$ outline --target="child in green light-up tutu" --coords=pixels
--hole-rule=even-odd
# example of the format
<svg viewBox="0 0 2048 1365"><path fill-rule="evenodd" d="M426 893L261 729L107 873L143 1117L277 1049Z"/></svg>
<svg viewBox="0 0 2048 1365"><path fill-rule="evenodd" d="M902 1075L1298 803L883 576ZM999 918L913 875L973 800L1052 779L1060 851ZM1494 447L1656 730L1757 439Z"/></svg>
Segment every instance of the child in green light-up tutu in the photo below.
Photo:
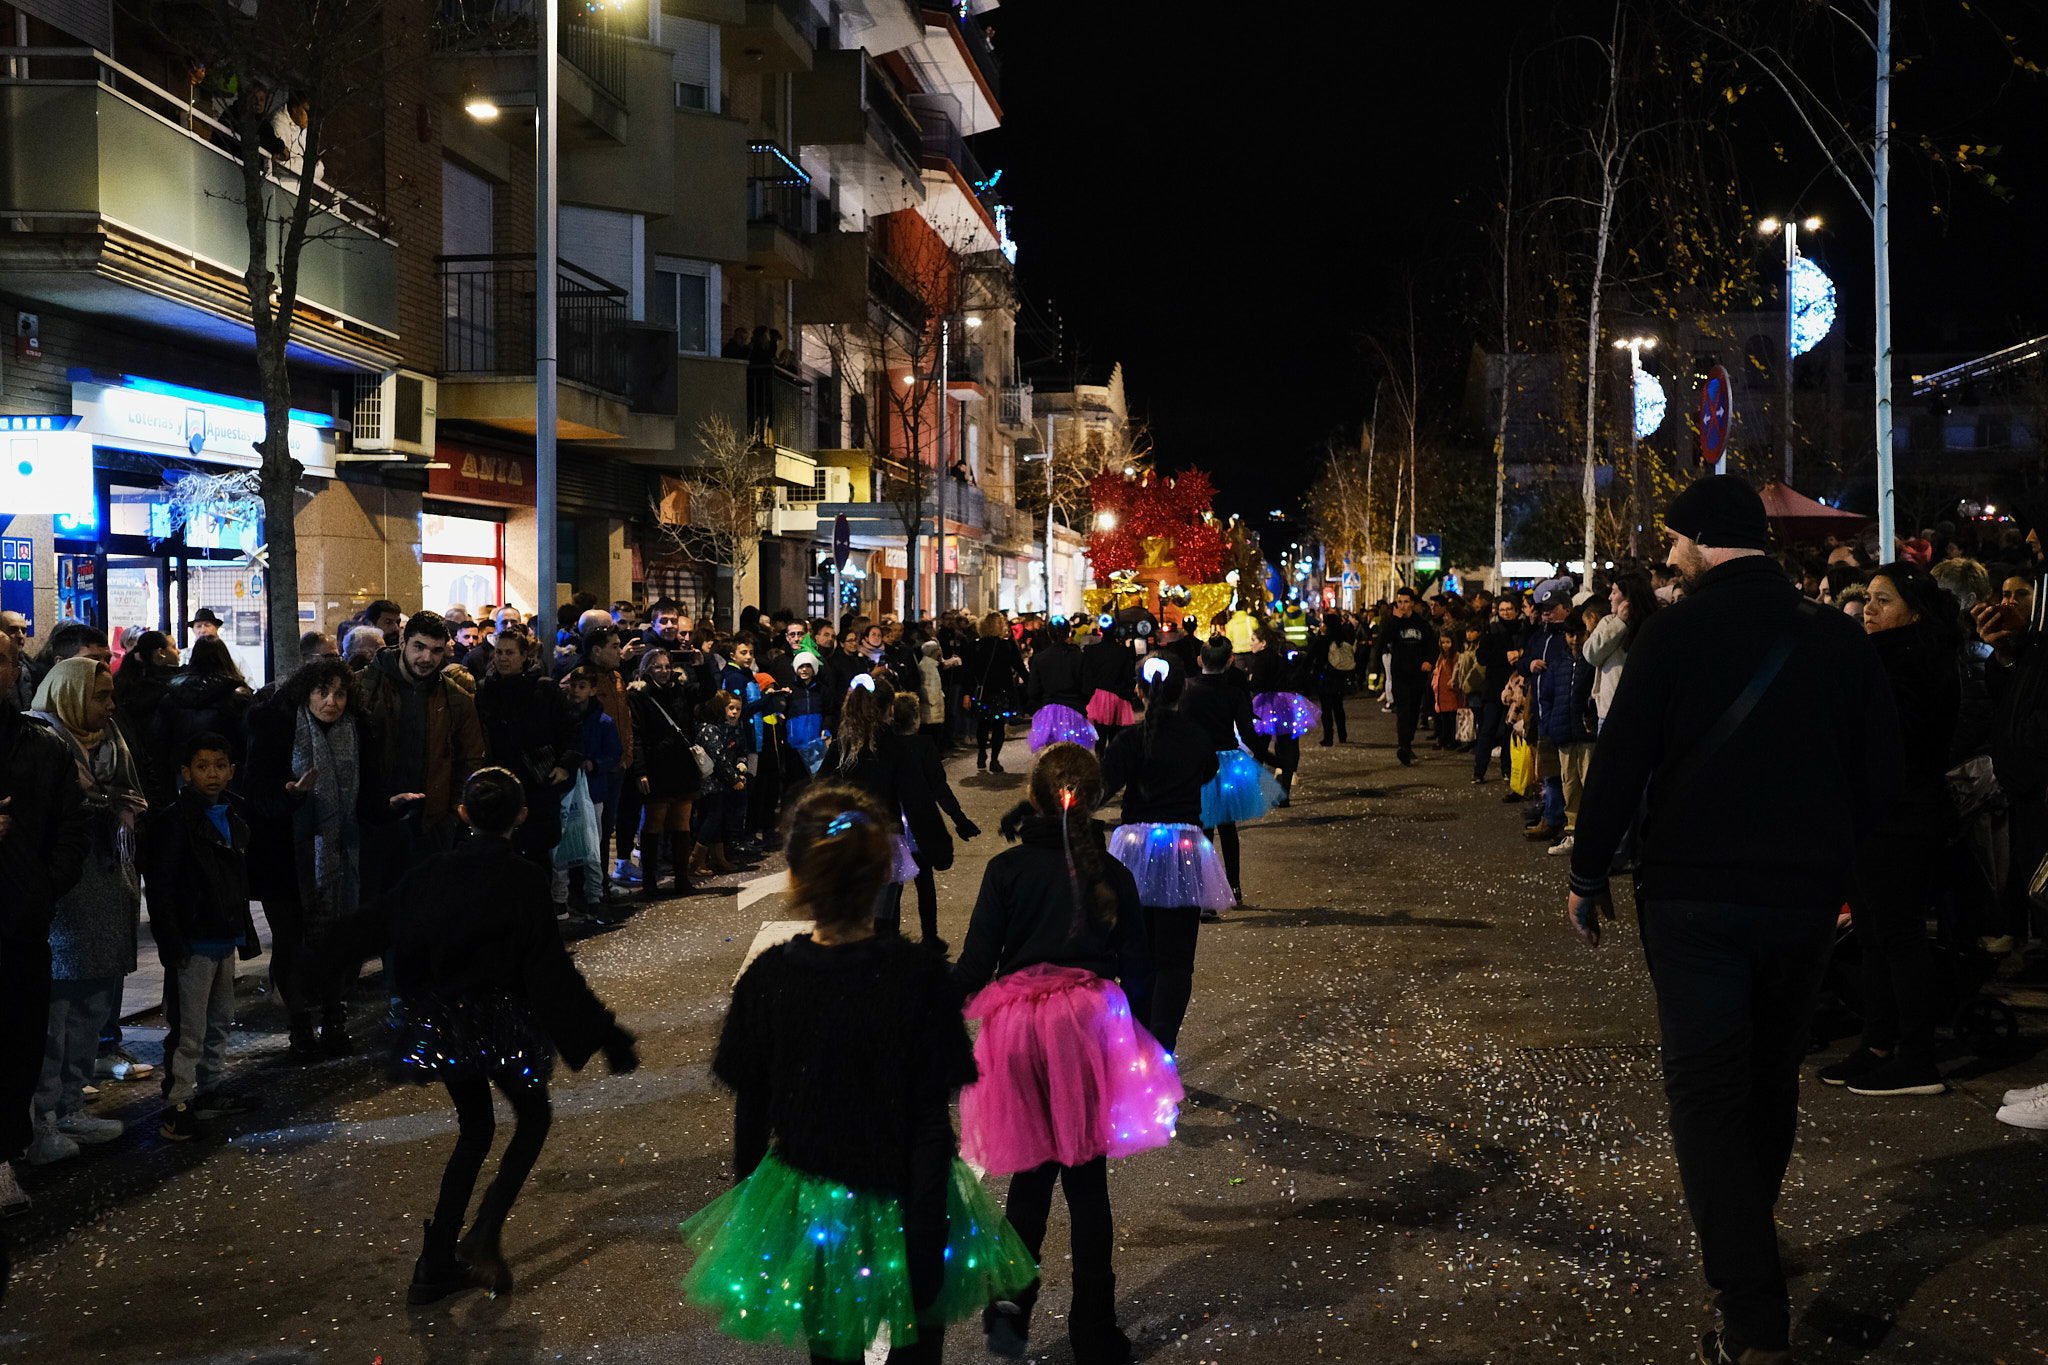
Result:
<svg viewBox="0 0 2048 1365"><path fill-rule="evenodd" d="M948 1104L954 1091L977 1077L972 1050L945 961L898 937L873 934L874 906L891 868L895 827L869 797L850 787L830 784L807 792L791 814L787 842L793 902L816 920L816 928L760 955L737 985L711 1070L735 1091L735 1187L681 1225L696 1258L682 1285L689 1300L718 1315L720 1330L749 1341L775 1340L810 1352L813 1362L857 1360L886 1327L892 1365L932 1365L940 1360L945 1327L1025 1288L1038 1274L1031 1255L957 1152Z"/></svg>

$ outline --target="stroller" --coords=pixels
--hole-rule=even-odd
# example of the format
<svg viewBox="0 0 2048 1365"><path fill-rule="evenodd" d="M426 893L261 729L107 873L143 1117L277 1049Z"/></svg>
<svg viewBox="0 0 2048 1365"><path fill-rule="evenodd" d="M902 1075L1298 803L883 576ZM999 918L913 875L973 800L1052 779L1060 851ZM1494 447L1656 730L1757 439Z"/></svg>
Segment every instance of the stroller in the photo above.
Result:
<svg viewBox="0 0 2048 1365"><path fill-rule="evenodd" d="M2019 1041L2019 1020L2009 1005L1984 991L1995 976L2001 959L1977 946L1978 930L1993 919L2008 871L2009 844L2005 798L1995 782L1989 758L1977 756L1948 773L1950 793L1958 815L1957 830L1945 852L1944 896L1936 907L1937 929L1928 946L1935 960L1939 1010L1955 1042L1978 1057L1997 1057ZM1816 1016L1814 1050L1860 1028L1863 1008L1862 953L1849 910L1845 905Z"/></svg>

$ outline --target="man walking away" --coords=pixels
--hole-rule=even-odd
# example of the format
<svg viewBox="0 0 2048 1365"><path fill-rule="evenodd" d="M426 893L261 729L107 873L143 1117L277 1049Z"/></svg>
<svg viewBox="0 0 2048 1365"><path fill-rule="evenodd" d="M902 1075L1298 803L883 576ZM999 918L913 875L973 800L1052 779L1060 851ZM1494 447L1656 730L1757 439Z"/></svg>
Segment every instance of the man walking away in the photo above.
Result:
<svg viewBox="0 0 2048 1365"><path fill-rule="evenodd" d="M1571 864L1570 922L1586 943L1599 944L1602 918L1613 918L1608 869L1647 792L1635 886L1640 928L1658 1004L1665 1082L1680 1178L1723 1323L1701 1342L1699 1358L1710 1365L1774 1365L1787 1359L1789 1304L1773 1216L1796 1134L1798 1075L1860 825L1889 806L1898 771L1899 723L1874 648L1852 620L1808 604L1764 552L1770 541L1763 505L1755 490L1731 476L1709 476L1683 490L1664 515L1684 596L1643 624L1592 758Z"/></svg>

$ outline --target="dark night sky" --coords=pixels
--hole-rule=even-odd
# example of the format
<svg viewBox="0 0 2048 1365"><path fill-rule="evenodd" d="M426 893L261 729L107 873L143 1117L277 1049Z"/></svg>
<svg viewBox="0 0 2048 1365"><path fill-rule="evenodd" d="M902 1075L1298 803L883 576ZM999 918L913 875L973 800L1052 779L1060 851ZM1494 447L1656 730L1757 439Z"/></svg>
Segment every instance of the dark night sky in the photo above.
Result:
<svg viewBox="0 0 2048 1365"><path fill-rule="evenodd" d="M1460 357L1474 333L1458 319L1462 279L1485 262L1479 210L1458 202L1493 185L1502 80L1511 54L1571 23L1540 4L1474 3L1159 7L1080 0L1010 0L986 16L1004 64L1004 128L980 140L985 163L1005 167L1026 293L1055 303L1069 346L1090 366L1122 360L1135 412L1148 420L1163 464L1199 464L1216 474L1225 510L1252 512L1293 505L1327 436L1355 439L1373 388L1360 334L1393 323L1412 277L1424 327L1434 326L1439 356ZM1945 217L1929 213L1938 188L1919 157L1901 148L1894 186L1894 283L1900 348L1990 349L2048 330L2048 106L2040 77L1997 89L2002 72L1981 33L1934 32L1901 18L1899 51L1924 55L1894 86L1899 123L2004 142L2001 179L2015 184L2017 203L1997 204L1972 184L1949 184ZM1826 214L1832 229L1811 251L1838 279L1848 326L1868 326L1869 225L1788 120L1769 131L1786 142L1791 165L1762 164L1744 188L1756 206L1797 196L1801 211ZM1562 6L1603 26L1608 6L1589 1ZM1900 10L1953 6L1953 0L1900 0ZM2030 53L2048 66L2048 45L2023 32ZM2003 0L2014 13L2034 13L2039 0ZM1454 359L1438 373L1455 386Z"/></svg>

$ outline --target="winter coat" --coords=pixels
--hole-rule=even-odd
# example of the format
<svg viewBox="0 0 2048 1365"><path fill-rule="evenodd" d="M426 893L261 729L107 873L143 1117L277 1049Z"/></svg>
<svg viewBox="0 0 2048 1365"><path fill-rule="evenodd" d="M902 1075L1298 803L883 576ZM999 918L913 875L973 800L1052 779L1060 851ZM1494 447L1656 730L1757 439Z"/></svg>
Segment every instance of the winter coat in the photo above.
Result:
<svg viewBox="0 0 2048 1365"><path fill-rule="evenodd" d="M1370 653L1374 660L1392 654L1390 681L1394 692L1404 697L1420 692L1430 682L1424 672L1425 666L1432 667L1437 654L1436 631L1426 617L1418 613L1402 618L1389 613L1379 630Z"/></svg>
<svg viewBox="0 0 2048 1365"><path fill-rule="evenodd" d="M440 674L422 681L407 677L399 648L386 647L359 676L361 710L371 721L370 732L377 749L375 767L392 791L420 791L426 798L418 809L424 823L451 820L464 783L484 762L485 746L474 699L453 681ZM419 726L407 725L408 700L423 707Z"/></svg>
<svg viewBox="0 0 2048 1365"><path fill-rule="evenodd" d="M1597 671L1591 694L1598 717L1604 720L1611 705L1614 693L1619 684L1627 653L1627 624L1617 612L1603 618L1591 631L1583 648L1583 658Z"/></svg>
<svg viewBox="0 0 2048 1365"><path fill-rule="evenodd" d="M168 804L153 811L146 826L145 868L149 889L150 929L164 962L174 967L191 955L195 942L238 942L238 955L245 960L259 956L262 950L250 908L248 856L252 834L241 797L223 792L230 837L224 838L208 813L206 801L189 786Z"/></svg>
<svg viewBox="0 0 2048 1365"><path fill-rule="evenodd" d="M713 759L714 769L705 786L705 795L729 792L744 779L745 737L748 728L744 723L729 725L716 721L699 721L697 743Z"/></svg>
<svg viewBox="0 0 2048 1365"><path fill-rule="evenodd" d="M513 677L494 675L481 680L475 702L488 764L505 768L518 776L525 793L528 816L513 838L522 849L535 854L553 850L561 835L561 796L568 788L584 757L579 749L581 722L558 685L546 677L530 672ZM550 782L550 774L558 768L566 775L562 782Z"/></svg>
<svg viewBox="0 0 2048 1365"><path fill-rule="evenodd" d="M1266 759L1268 736L1257 733L1251 702L1251 691L1242 672L1233 669L1219 674L1198 674L1188 679L1177 713L1202 731L1209 748L1220 751L1246 747L1263 763Z"/></svg>
<svg viewBox="0 0 2048 1365"><path fill-rule="evenodd" d="M1456 686L1454 678L1458 665L1458 655L1447 656L1439 655L1432 676L1432 691L1435 710L1440 713L1451 713L1468 705L1465 693Z"/></svg>
<svg viewBox="0 0 2048 1365"><path fill-rule="evenodd" d="M139 766L145 792L153 805L173 798L178 787L175 754L167 752L160 733L160 714L171 681L180 676L178 670L165 664L144 664L138 659L131 665L125 661L115 674L117 714L126 731L140 741L135 757Z"/></svg>
<svg viewBox="0 0 2048 1365"><path fill-rule="evenodd" d="M1465 648L1458 653L1452 671L1452 686L1466 698L1461 705L1470 707L1480 700L1484 689L1486 671L1480 662L1476 648Z"/></svg>
<svg viewBox="0 0 2048 1365"><path fill-rule="evenodd" d="M1218 774L1220 763L1208 732L1177 710L1123 729L1104 751L1102 767L1105 798L1123 790L1122 821L1127 824L1166 823L1200 825L1201 789ZM1149 753L1146 744L1148 730L1157 729Z"/></svg>
<svg viewBox="0 0 2048 1365"><path fill-rule="evenodd" d="M1096 691L1107 691L1128 703L1136 701L1138 658L1134 647L1127 641L1098 641L1081 649L1080 688L1091 701Z"/></svg>
<svg viewBox="0 0 2048 1365"><path fill-rule="evenodd" d="M971 994L995 978L1041 963L1079 968L1121 983L1127 994L1141 998L1148 994L1151 972L1145 914L1132 873L1107 853L1098 830L1090 832L1096 846L1092 864L1098 884L1108 887L1114 898L1114 916L1102 915L1090 884L1070 874L1062 823L1033 813L1023 819L1019 844L995 855L987 864L953 980L963 994ZM1085 913L1076 911L1077 889Z"/></svg>
<svg viewBox="0 0 2048 1365"><path fill-rule="evenodd" d="M621 752L620 763L621 770L631 763L634 747L634 720L624 684L618 670L599 670L592 667L599 676L593 690L593 699L612 721Z"/></svg>
<svg viewBox="0 0 2048 1365"><path fill-rule="evenodd" d="M1508 654L1526 651L1529 626L1519 615L1514 621L1503 621L1496 616L1485 623L1479 649L1479 661L1486 671L1485 695L1497 696L1505 689L1520 660L1510 661Z"/></svg>
<svg viewBox="0 0 2048 1365"><path fill-rule="evenodd" d="M109 724L99 745L89 756L67 732L58 731L73 759L73 779L83 793L90 843L78 882L56 902L49 929L52 980L88 981L122 977L136 970L141 898L140 871L137 861L140 815L147 808L131 740L116 722Z"/></svg>
<svg viewBox="0 0 2048 1365"><path fill-rule="evenodd" d="M1285 693L1304 694L1308 686L1306 661L1301 652L1292 648L1269 645L1250 654L1246 674L1250 691L1254 696L1269 693Z"/></svg>
<svg viewBox="0 0 2048 1365"><path fill-rule="evenodd" d="M796 680L783 704L783 722L787 744L800 750L820 743L837 731L845 691L834 688L829 675L814 678L809 685Z"/></svg>
<svg viewBox="0 0 2048 1365"><path fill-rule="evenodd" d="M915 763L907 739L885 725L876 737L874 746L852 754L847 753L841 742L843 735L833 741L819 774L852 784L873 797L889 816L892 825L899 824L904 811L903 796L906 784L900 770Z"/></svg>
<svg viewBox="0 0 2048 1365"><path fill-rule="evenodd" d="M181 673L169 680L161 703L156 710L149 745L163 768L175 782L181 749L188 740L209 731L228 740L230 760L240 769L245 757L244 721L253 701L253 693L241 679L232 675Z"/></svg>
<svg viewBox="0 0 2048 1365"><path fill-rule="evenodd" d="M1027 702L1033 712L1045 705L1063 705L1076 710L1084 709L1089 698L1082 681L1082 649L1070 642L1050 643L1033 654L1028 671Z"/></svg>
<svg viewBox="0 0 2048 1365"><path fill-rule="evenodd" d="M953 864L954 848L941 812L968 836L979 830L968 820L949 783L935 743L921 734L899 736L900 750L894 775L901 811L916 846L921 865L936 871L948 870Z"/></svg>
<svg viewBox="0 0 2048 1365"><path fill-rule="evenodd" d="M1945 775L1950 765L1951 745L1962 703L1960 651L1942 639L1940 632L1924 621L1869 634L1891 691L1899 721L1901 742L1897 798L1891 811L1878 822L1878 828L1903 828L1940 838L1954 821Z"/></svg>
<svg viewBox="0 0 2048 1365"><path fill-rule="evenodd" d="M921 704L921 723L928 725L944 724L946 716L945 690L940 663L936 658L920 658L917 665L919 680L918 694Z"/></svg>
<svg viewBox="0 0 2048 1365"><path fill-rule="evenodd" d="M47 940L56 903L79 883L91 843L91 830L72 745L45 722L0 705L0 799L6 799L12 828L0 842L0 939Z"/></svg>
<svg viewBox="0 0 2048 1365"><path fill-rule="evenodd" d="M687 689L680 683L662 689L642 678L629 685L628 694L634 713L636 742L630 777L648 781L647 800L693 800L704 789L700 769L690 750L696 731Z"/></svg>
<svg viewBox="0 0 2048 1365"><path fill-rule="evenodd" d="M1025 669L1018 646L1007 636L977 636L965 657L964 684L978 711L984 715L1017 708L1025 680Z"/></svg>
<svg viewBox="0 0 2048 1365"><path fill-rule="evenodd" d="M1335 622L1325 631L1312 636L1307 646L1305 657L1307 684L1316 695L1323 697L1341 696L1355 683L1360 650L1355 632L1342 622ZM1351 669L1340 669L1331 657L1333 648L1341 644L1352 649L1353 665Z"/></svg>
<svg viewBox="0 0 2048 1365"><path fill-rule="evenodd" d="M1530 637L1519 670L1527 674L1531 688L1534 738L1566 746L1581 739L1583 726L1578 722L1573 698L1580 671L1584 669L1590 681L1591 667L1568 641L1563 624L1542 623ZM1545 665L1541 671L1528 667L1539 658Z"/></svg>
<svg viewBox="0 0 2048 1365"><path fill-rule="evenodd" d="M622 779L623 749L616 726L603 706L594 697L578 722L576 749L584 761L593 764L586 777L586 784L593 801L610 804L616 800Z"/></svg>
<svg viewBox="0 0 2048 1365"><path fill-rule="evenodd" d="M297 846L312 837L301 811L308 811L307 796L286 789L295 778L293 763L298 709L275 697L251 710L247 718L247 766L239 773L245 803L241 812L251 831L247 862L251 898L264 902L268 919L277 920L277 907L302 905L306 901ZM358 795L356 814L357 827L390 821L390 790L373 766L378 747L367 733L367 721L359 709L356 713L358 742Z"/></svg>
<svg viewBox="0 0 2048 1365"><path fill-rule="evenodd" d="M728 662L723 666L718 680L719 688L732 694L742 701L742 717L747 733L747 753L756 752L766 747L765 718L778 710L775 700L764 695L762 687L754 673L734 663Z"/></svg>

